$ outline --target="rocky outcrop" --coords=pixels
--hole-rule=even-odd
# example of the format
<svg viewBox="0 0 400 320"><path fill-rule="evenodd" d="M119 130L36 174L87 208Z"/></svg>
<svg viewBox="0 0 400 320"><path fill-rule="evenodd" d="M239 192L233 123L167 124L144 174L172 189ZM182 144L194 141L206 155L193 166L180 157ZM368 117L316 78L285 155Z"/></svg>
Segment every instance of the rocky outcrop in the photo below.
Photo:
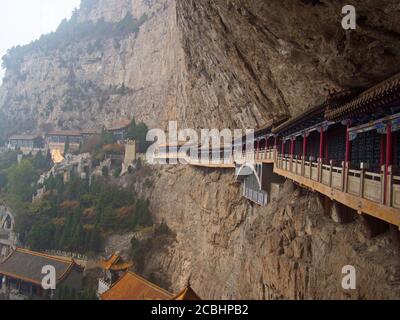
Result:
<svg viewBox="0 0 400 320"><path fill-rule="evenodd" d="M400 70L397 64L400 57L400 29L397 22L400 9L398 1L354 1L357 12L357 31L345 31L341 26L342 9L349 1L329 1L275 0L269 1L219 0L213 1L177 0L177 14L179 26L181 31L188 77L183 83L183 90L187 99L185 114L189 124L198 127L253 127L264 124L273 114L288 113L294 115L323 101L330 90L369 85Z"/></svg>
<svg viewBox="0 0 400 320"><path fill-rule="evenodd" d="M320 200L316 194L301 189L287 182L278 199L266 207L256 206L241 198L240 189L231 171L218 171L182 167L178 168L165 168L156 180L156 186L151 196L152 211L157 213L158 222L165 221L177 234L177 240L169 249L167 254L153 253L147 262L147 274L160 273L172 283L171 291L177 291L189 279L199 295L205 299L396 299L400 296L400 272L399 257L391 243L389 233L371 240L366 238L360 216L349 224L338 224L325 214ZM357 289L348 291L342 289L342 268L348 265L355 266L357 274Z"/></svg>

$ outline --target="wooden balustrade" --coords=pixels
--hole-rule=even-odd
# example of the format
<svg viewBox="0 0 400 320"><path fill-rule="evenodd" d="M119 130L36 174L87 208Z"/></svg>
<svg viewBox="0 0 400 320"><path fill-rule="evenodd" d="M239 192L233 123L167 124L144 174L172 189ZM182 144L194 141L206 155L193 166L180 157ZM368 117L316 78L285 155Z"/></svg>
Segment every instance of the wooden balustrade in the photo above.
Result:
<svg viewBox="0 0 400 320"><path fill-rule="evenodd" d="M239 164L247 161L252 162L273 163L278 174L285 176L304 185L313 186L312 188L319 191L332 198L338 197L337 201L341 202L357 210L357 202L363 209L367 207L370 214L380 217L379 213L375 214L371 211L369 203L365 204L364 201L370 201L389 208L382 210L390 213L383 213L382 216L386 221L392 221L392 223L400 224L394 221L400 218L393 218L393 208L400 209L400 176L393 174L390 166L388 176L385 180L385 169L383 166L380 174L368 171L365 164L360 164L361 169L353 169L349 167L349 163L343 162L341 166L334 166L332 161L325 165L321 159L316 160L303 158L301 159L279 154L276 149L249 151L242 153L236 153L228 158L225 157L218 161L212 163L214 167L227 167L230 163L233 168L235 163ZM245 197L250 199L255 202L261 204L265 203L265 195L256 193L248 189L243 192ZM190 164L202 164L210 166L210 162L206 163L201 159L196 159L190 156ZM385 181L388 183L385 192ZM387 214L391 215L391 218L387 218ZM346 194L350 197L347 201Z"/></svg>
<svg viewBox="0 0 400 320"><path fill-rule="evenodd" d="M388 182L390 182L392 187L391 189L390 205L396 208L400 208L400 176L395 176L391 175L391 181Z"/></svg>

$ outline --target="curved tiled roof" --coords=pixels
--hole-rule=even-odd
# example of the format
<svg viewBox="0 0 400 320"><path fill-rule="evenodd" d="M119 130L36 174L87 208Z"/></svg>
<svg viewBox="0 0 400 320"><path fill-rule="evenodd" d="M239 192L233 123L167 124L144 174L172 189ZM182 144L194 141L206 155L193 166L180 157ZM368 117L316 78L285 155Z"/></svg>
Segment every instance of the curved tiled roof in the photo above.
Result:
<svg viewBox="0 0 400 320"><path fill-rule="evenodd" d="M56 270L56 277L57 283L62 282L72 269L74 266L78 267L72 258L71 259L56 257L19 248L10 254L4 262L0 264L0 274L34 284L41 285L43 277L42 268L49 265L54 267Z"/></svg>
<svg viewBox="0 0 400 320"><path fill-rule="evenodd" d="M201 299L194 291L191 287L190 285L183 290L176 296L171 300L189 301L200 301Z"/></svg>
<svg viewBox="0 0 400 320"><path fill-rule="evenodd" d="M303 112L297 116L288 120L280 125L274 128L273 128L272 132L276 134L281 132L292 126L298 122L300 122L305 119L308 118L312 117L317 114L317 115L323 113L325 109L325 105L323 103L322 105L318 105L311 108Z"/></svg>
<svg viewBox="0 0 400 320"><path fill-rule="evenodd" d="M105 270L121 271L126 270L127 270L133 266L133 264L131 263L127 263L123 261L122 260L120 256L116 254L114 254L107 260L102 260L100 263L101 267Z"/></svg>
<svg viewBox="0 0 400 320"><path fill-rule="evenodd" d="M122 301L145 300L172 300L173 295L167 291L151 283L143 278L132 272L129 271L107 291L101 295L101 300L118 300Z"/></svg>
<svg viewBox="0 0 400 320"><path fill-rule="evenodd" d="M340 106L336 108L328 108L326 112L326 120L342 120L352 114L356 112L360 112L367 111L372 107L377 107L381 106L386 105L400 98L400 73L392 77L365 91L360 94L355 98L349 102Z"/></svg>

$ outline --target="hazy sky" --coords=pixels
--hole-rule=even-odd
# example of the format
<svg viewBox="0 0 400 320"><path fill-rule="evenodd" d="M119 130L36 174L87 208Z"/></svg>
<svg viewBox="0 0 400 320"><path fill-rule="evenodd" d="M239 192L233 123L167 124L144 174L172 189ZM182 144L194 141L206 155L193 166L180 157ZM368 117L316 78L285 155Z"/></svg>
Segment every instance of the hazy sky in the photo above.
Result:
<svg viewBox="0 0 400 320"><path fill-rule="evenodd" d="M1 0L0 9L0 58L6 53L8 49L14 46L26 44L38 38L42 35L55 30L63 18L69 18L74 8L79 7L80 0ZM0 68L0 84L5 71Z"/></svg>

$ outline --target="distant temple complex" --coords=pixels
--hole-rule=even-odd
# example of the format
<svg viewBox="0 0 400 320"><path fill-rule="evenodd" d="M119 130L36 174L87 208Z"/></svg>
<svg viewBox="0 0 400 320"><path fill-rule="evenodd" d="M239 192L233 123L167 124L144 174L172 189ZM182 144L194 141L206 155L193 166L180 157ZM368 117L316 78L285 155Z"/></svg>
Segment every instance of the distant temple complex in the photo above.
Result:
<svg viewBox="0 0 400 320"><path fill-rule="evenodd" d="M6 146L9 149L18 149L24 154L34 153L45 150L58 150L63 153L67 143L71 150L78 150L81 144L88 139L94 136L100 136L103 129L107 132L111 133L117 141L123 141L126 139L131 120L119 120L103 127L104 128L93 128L78 130L62 130L50 131L44 134L16 134L9 137Z"/></svg>

